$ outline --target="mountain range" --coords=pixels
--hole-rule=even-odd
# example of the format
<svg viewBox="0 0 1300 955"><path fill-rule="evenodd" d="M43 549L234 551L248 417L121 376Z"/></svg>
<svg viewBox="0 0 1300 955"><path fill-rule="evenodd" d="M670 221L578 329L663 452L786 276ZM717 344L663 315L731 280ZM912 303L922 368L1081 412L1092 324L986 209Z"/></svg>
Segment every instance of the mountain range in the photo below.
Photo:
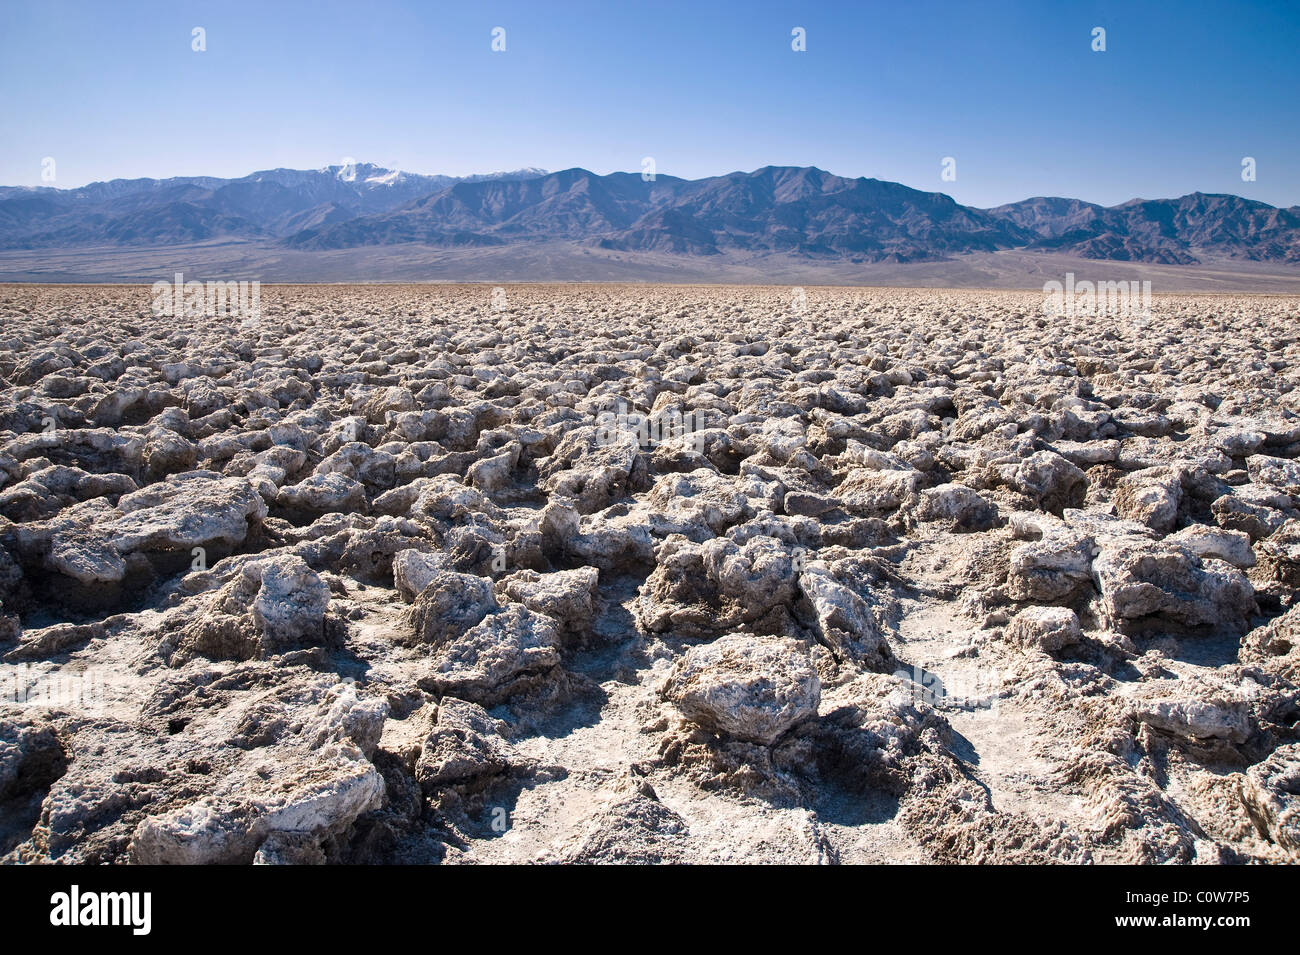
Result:
<svg viewBox="0 0 1300 955"><path fill-rule="evenodd" d="M1064 198L1032 198L988 210L960 205L947 195L871 178L844 178L813 167L774 166L695 180L627 173L600 175L578 168L549 173L536 168L472 177L425 176L362 163L306 171L275 168L236 179L205 177L115 180L74 189L0 187L0 250L58 250L189 245L217 240L251 240L302 253L413 245L444 249L472 249L561 241L606 251L699 257L774 254L849 263L913 263L1005 250L1067 254L1086 259L1185 265L1232 260L1300 264L1300 207L1279 208L1237 196L1195 193L1174 199L1136 200L1110 207Z"/></svg>

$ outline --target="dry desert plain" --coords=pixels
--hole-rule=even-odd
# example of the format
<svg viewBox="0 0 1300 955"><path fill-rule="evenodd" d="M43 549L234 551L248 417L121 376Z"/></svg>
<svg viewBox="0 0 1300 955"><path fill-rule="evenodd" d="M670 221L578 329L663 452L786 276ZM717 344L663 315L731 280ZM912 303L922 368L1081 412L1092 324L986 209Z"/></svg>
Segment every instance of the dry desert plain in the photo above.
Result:
<svg viewBox="0 0 1300 955"><path fill-rule="evenodd" d="M622 285L416 286L263 286L259 317L154 317L148 287L0 287L0 852L7 862L821 862L1289 862L1300 856L1300 297L1156 294L1150 315L1044 316L1041 292Z"/></svg>

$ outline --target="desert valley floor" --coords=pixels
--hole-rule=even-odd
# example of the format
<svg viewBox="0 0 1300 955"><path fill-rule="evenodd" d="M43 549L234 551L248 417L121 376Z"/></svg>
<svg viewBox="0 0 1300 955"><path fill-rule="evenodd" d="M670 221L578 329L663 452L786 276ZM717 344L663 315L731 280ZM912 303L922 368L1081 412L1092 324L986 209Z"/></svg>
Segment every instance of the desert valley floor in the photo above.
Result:
<svg viewBox="0 0 1300 955"><path fill-rule="evenodd" d="M1150 315L1044 316L1041 292L623 285L263 286L260 316L155 318L149 287L0 286L0 858L8 862L441 862L1289 862L1300 854L1300 297L1157 294Z"/></svg>

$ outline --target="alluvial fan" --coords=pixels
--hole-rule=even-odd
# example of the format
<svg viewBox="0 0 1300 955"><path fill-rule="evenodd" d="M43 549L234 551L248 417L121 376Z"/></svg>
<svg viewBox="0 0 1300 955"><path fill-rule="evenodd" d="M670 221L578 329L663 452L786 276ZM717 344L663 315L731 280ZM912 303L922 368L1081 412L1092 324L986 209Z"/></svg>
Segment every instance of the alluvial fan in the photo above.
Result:
<svg viewBox="0 0 1300 955"><path fill-rule="evenodd" d="M154 317L148 288L9 286L0 299L0 856L22 862L1291 862L1300 858L1300 298L1158 295L1139 311L1050 314L1040 293L831 288L530 286L266 286L252 315Z"/></svg>

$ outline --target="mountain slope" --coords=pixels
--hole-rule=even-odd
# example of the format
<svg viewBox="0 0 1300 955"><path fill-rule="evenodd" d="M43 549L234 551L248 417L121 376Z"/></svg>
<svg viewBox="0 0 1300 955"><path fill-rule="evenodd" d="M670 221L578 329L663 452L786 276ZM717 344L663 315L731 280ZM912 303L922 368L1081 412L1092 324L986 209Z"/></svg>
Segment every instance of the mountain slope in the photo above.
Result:
<svg viewBox="0 0 1300 955"><path fill-rule="evenodd" d="M308 249L329 249L411 242L434 244L496 244L520 238L570 239L587 238L626 229L643 215L670 199L686 181L662 176L649 183L638 175L623 173L601 176L575 168L528 180L462 182L389 212L301 233L289 239L292 246Z"/></svg>
<svg viewBox="0 0 1300 955"><path fill-rule="evenodd" d="M287 237L306 229L384 212L464 181L497 181L541 175L540 169L471 177L426 176L391 170L365 163L312 170L271 169L230 180L207 177L119 180L72 189L0 187L0 248L22 249L110 244L132 245L201 241L217 238Z"/></svg>
<svg viewBox="0 0 1300 955"><path fill-rule="evenodd" d="M843 256L872 261L911 261L970 251L989 251L1012 246L1022 239L1021 231L978 210L959 205L942 193L925 193L894 183L873 179L839 177L813 167L765 167L752 173L736 173L704 181L684 191L668 210L670 217L647 217L625 235L611 239L612 247L633 248L657 247L648 241L655 231L688 221L694 230L710 233L717 249L771 252L794 252L817 256Z"/></svg>
<svg viewBox="0 0 1300 955"><path fill-rule="evenodd" d="M1266 204L1229 195L1195 193L1175 199L1147 200L1136 199L1108 208L1061 198L1035 198L989 210L990 214L1029 230L1036 236L1025 248L1074 253L1089 258L1190 265L1207 259L1224 258L1300 263L1300 218L1293 209L1279 209Z"/></svg>
<svg viewBox="0 0 1300 955"><path fill-rule="evenodd" d="M846 179L815 168L767 167L692 182L662 175L647 183L637 174L619 173L601 176L575 168L520 183L462 183L393 211L301 233L289 240L296 248L329 249L411 242L435 244L489 244L526 239L587 239L607 249L713 254L723 251L792 252L815 256L845 256L872 261L914 261L953 253L1008 248L1028 237L1024 230L981 211L958 205L950 197L873 179Z"/></svg>

